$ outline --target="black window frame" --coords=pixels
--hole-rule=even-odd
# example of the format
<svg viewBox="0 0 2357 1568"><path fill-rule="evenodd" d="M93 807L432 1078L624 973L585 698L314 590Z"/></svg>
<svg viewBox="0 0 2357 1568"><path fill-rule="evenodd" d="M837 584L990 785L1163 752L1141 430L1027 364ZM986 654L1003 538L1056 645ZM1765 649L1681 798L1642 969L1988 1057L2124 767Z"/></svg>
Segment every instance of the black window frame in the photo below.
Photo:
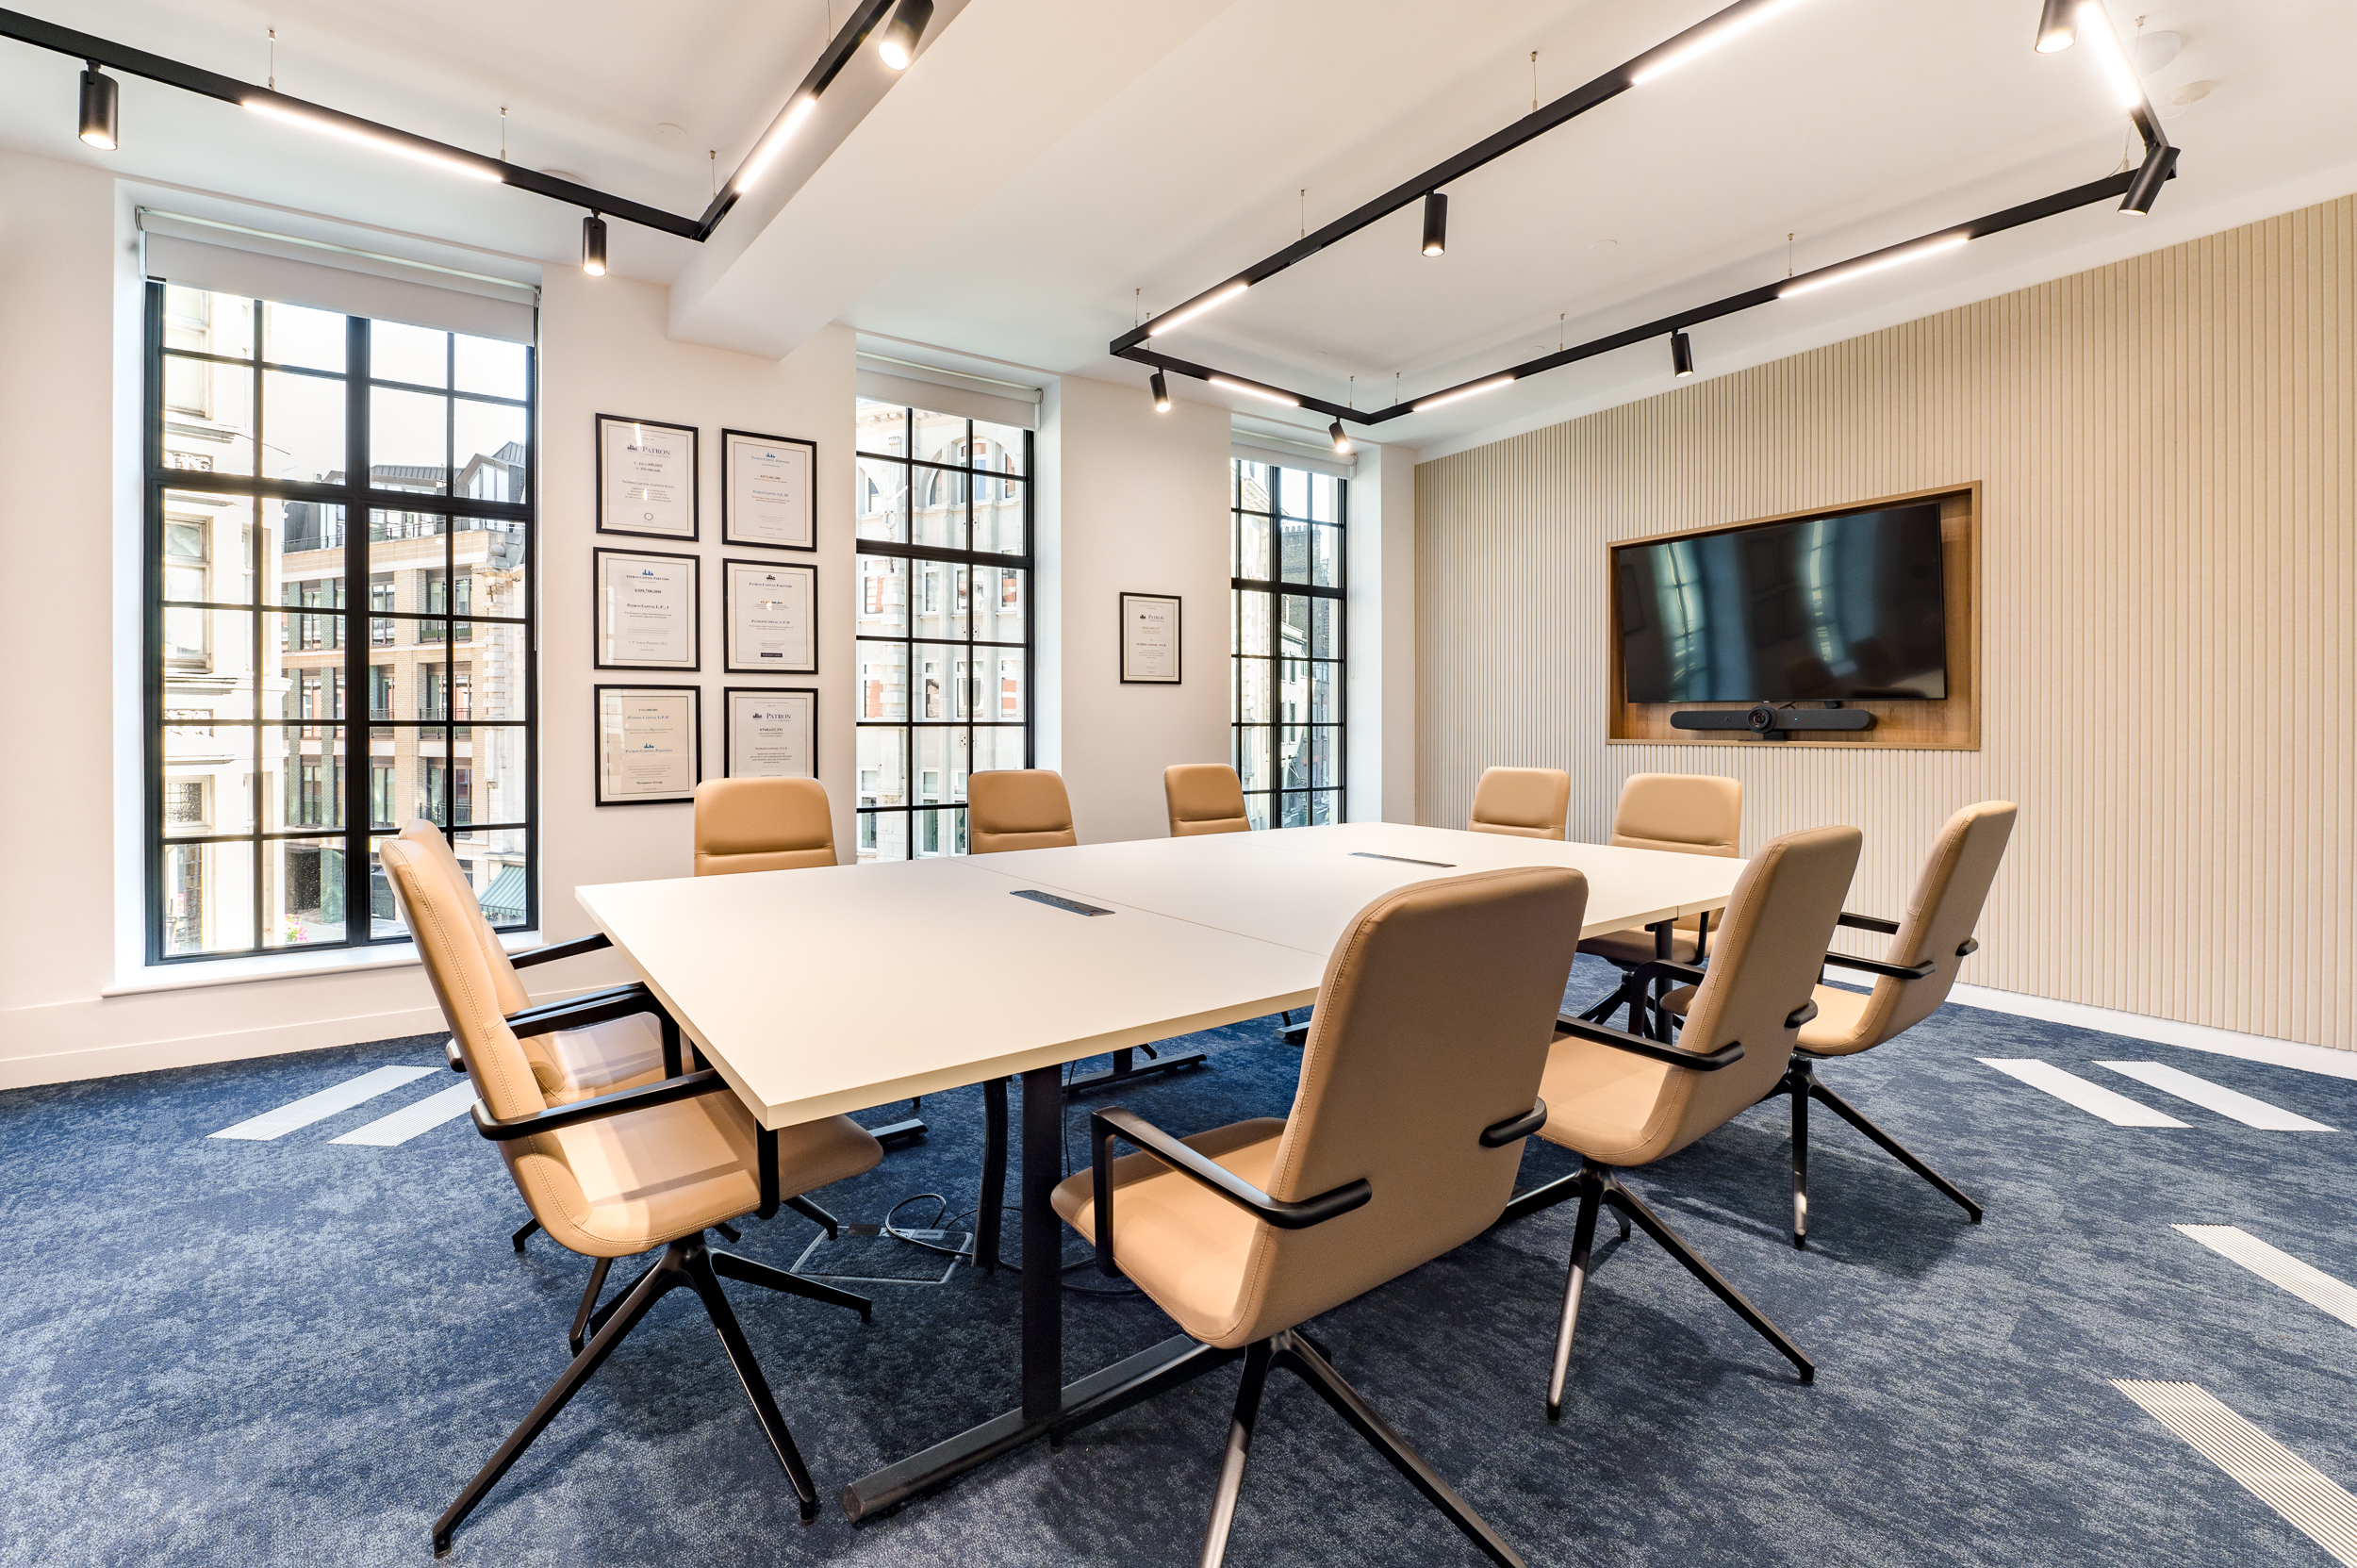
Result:
<svg viewBox="0 0 2357 1568"><path fill-rule="evenodd" d="M1348 741L1347 709L1349 479L1269 459L1230 456L1231 602L1231 757L1255 827L1304 826L1347 821ZM1307 717L1291 723L1282 717L1285 609L1288 597L1331 603L1331 658L1300 656L1313 687L1317 665L1331 665L1336 717L1329 725ZM1282 511L1283 473L1299 472L1306 482L1327 477L1335 485L1335 581L1331 586L1310 583L1317 528L1330 525L1306 515L1292 519ZM1254 661L1266 662L1271 713L1266 721L1245 721L1244 699L1247 666ZM1258 518L1266 525L1268 577L1244 575L1244 531L1246 517ZM1246 654L1244 634L1248 591L1266 595L1265 654ZM1303 784L1287 785L1283 739L1290 727L1306 731L1308 749L1302 762ZM1306 530L1301 579L1288 578L1281 524L1297 520ZM1246 507L1244 483L1246 461L1267 467L1266 510ZM1322 734L1330 731L1332 784L1314 783ZM1266 788L1254 789L1246 751L1254 743L1262 745L1260 761ZM1316 797L1331 796L1329 815L1317 816ZM1285 816L1288 797L1300 800L1298 817ZM1313 625L1314 602L1308 609Z"/></svg>
<svg viewBox="0 0 2357 1568"><path fill-rule="evenodd" d="M540 819L538 638L538 347L526 342L522 398L462 391L456 385L456 335L445 334L445 387L425 387L371 378L370 317L345 315L345 366L337 372L266 358L265 299L251 300L252 338L245 357L166 346L166 283L150 278L145 285L142 510L143 946L149 966L401 945L412 938L396 921L380 933L391 911L371 846L401 830L373 820L378 770L371 741L384 731L416 730L422 759L427 731L438 732L443 760L440 818L447 842L466 834L522 834L526 896L522 918L497 929L529 931L539 924ZM209 728L251 733L248 826L243 832L171 834L165 822L168 724L166 611L174 607L249 614L252 641L246 673L249 717L203 720ZM379 512L425 514L441 520L442 578L454 581L463 520L496 520L522 539L522 616L500 617L450 605L437 614L381 611L372 593L371 553ZM371 667L388 655L377 624L432 621L443 635L421 645L447 669L475 625L521 627L523 718L508 719L398 719L358 710L358 694L375 695ZM255 472L241 476L166 466L166 366L176 358L250 371ZM252 946L190 952L167 952L166 856L173 847L251 844ZM245 602L165 599L166 497L172 493L218 495L248 506ZM344 483L276 480L263 475L265 371L338 381L344 387ZM292 944L269 941L269 845L279 841L340 842L344 935ZM260 508L269 501L313 502L322 524L340 514L343 554L336 605L265 600L272 586ZM327 718L267 717L262 686L266 643L274 619L292 610L338 623L329 646L343 654ZM446 458L440 492L380 487L371 454L371 394L380 388L443 398ZM267 826L263 731L340 730L341 748L333 769L340 824ZM523 501L495 501L459 493L456 412L463 402L518 409L523 414ZM522 733L522 814L490 821L455 823L456 743L493 729ZM208 547L208 593L226 569L217 535ZM291 752L281 760L283 792L303 762ZM206 798L207 827L218 828L223 808Z"/></svg>

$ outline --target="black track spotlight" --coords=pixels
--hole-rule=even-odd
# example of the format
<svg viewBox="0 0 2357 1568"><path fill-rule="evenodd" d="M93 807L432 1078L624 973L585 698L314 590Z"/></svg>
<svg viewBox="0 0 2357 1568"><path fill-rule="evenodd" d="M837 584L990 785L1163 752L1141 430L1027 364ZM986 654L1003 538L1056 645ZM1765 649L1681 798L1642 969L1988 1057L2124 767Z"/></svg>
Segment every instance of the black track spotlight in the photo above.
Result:
<svg viewBox="0 0 2357 1568"><path fill-rule="evenodd" d="M601 216L593 213L585 218L583 225L583 271L590 276L603 276L607 271L607 227Z"/></svg>
<svg viewBox="0 0 2357 1568"><path fill-rule="evenodd" d="M1671 343L1674 377L1680 378L1689 377L1694 373L1695 367L1690 338L1684 330L1674 330L1672 335Z"/></svg>
<svg viewBox="0 0 2357 1568"><path fill-rule="evenodd" d="M2076 12L2082 0L2044 0L2041 18L2036 36L2036 48L2038 53L2054 53L2069 49L2075 43L2077 27Z"/></svg>
<svg viewBox="0 0 2357 1568"><path fill-rule="evenodd" d="M1158 413L1167 413L1173 405L1166 379L1162 371L1155 370L1150 376L1150 387L1155 408Z"/></svg>
<svg viewBox="0 0 2357 1568"><path fill-rule="evenodd" d="M2151 148L2139 168L2124 198L2119 210L2135 215L2149 215L2162 187L2170 176L2178 158L2179 148L2165 144Z"/></svg>
<svg viewBox="0 0 2357 1568"><path fill-rule="evenodd" d="M1427 256L1439 256L1444 255L1446 244L1447 198L1442 192L1433 191L1426 195L1424 206L1422 254Z"/></svg>
<svg viewBox="0 0 2357 1568"><path fill-rule="evenodd" d="M1329 424L1329 433L1336 454L1346 455L1352 453L1353 447L1350 439L1341 421L1337 419Z"/></svg>
<svg viewBox="0 0 2357 1568"><path fill-rule="evenodd" d="M118 148L119 83L100 71L96 61L91 61L80 75L79 110L79 138L83 142L102 150L112 151Z"/></svg>
<svg viewBox="0 0 2357 1568"><path fill-rule="evenodd" d="M888 68L896 72L905 70L910 63L933 10L933 0L900 0L895 16L878 43L879 58Z"/></svg>

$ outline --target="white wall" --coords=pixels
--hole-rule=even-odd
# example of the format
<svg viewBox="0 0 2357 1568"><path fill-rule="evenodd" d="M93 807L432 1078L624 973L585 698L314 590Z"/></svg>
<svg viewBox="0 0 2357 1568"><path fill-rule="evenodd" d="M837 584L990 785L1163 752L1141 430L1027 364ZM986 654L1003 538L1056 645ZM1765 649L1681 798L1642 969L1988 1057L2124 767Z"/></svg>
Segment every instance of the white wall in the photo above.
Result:
<svg viewBox="0 0 2357 1568"><path fill-rule="evenodd" d="M1415 718L1415 449L1393 446L1360 446L1349 487L1347 655L1348 817L1357 821L1416 822Z"/></svg>

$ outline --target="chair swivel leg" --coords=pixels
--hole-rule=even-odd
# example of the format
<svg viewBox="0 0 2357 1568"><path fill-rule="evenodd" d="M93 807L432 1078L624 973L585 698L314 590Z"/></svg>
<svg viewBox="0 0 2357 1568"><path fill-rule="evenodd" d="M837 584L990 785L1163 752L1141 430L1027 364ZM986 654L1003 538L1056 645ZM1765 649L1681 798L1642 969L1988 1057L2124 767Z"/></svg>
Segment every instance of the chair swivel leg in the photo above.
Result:
<svg viewBox="0 0 2357 1568"><path fill-rule="evenodd" d="M718 1276L822 1303L856 1311L864 1322L872 1321L872 1302L867 1298L730 1252L713 1251L709 1255L713 1269Z"/></svg>
<svg viewBox="0 0 2357 1568"><path fill-rule="evenodd" d="M542 1229L538 1218L532 1218L511 1234L511 1244L514 1251L521 1255L525 1250L525 1243L531 1235Z"/></svg>
<svg viewBox="0 0 2357 1568"><path fill-rule="evenodd" d="M590 1329L590 1321L606 1280L613 1260L600 1257L595 1262L569 1336L569 1347L576 1357L584 1350Z"/></svg>
<svg viewBox="0 0 2357 1568"><path fill-rule="evenodd" d="M1250 1444L1272 1360L1272 1341L1261 1341L1249 1346L1233 1412L1219 1482L1215 1493L1200 1560L1201 1568L1221 1568L1232 1527Z"/></svg>
<svg viewBox="0 0 2357 1568"><path fill-rule="evenodd" d="M1559 1421L1576 1321L1590 1267L1596 1222L1604 1196L1604 1181L1593 1166L1584 1165L1578 1177L1580 1199L1546 1402L1547 1420ZM1623 1216L1623 1230L1625 1237L1627 1221Z"/></svg>
<svg viewBox="0 0 2357 1568"><path fill-rule="evenodd" d="M837 1238L840 1221L828 1211L806 1197L798 1195L785 1200L785 1205L798 1213L820 1226L831 1241ZM732 1242L737 1238L731 1236Z"/></svg>
<svg viewBox="0 0 2357 1568"><path fill-rule="evenodd" d="M1805 1064L1795 1064L1807 1074L1808 1094L1826 1104L1852 1126L1966 1211L1973 1224L1982 1223L1983 1212L1980 1205L1815 1078Z"/></svg>
<svg viewBox="0 0 2357 1568"><path fill-rule="evenodd" d="M1769 1319L1614 1177L1606 1177L1604 1199L1630 1217L1793 1364L1805 1383L1814 1381L1814 1363Z"/></svg>
<svg viewBox="0 0 2357 1568"><path fill-rule="evenodd" d="M713 1259L697 1239L682 1261L686 1279L698 1293L771 1445L797 1495L800 1519L806 1526L816 1516L818 1502L816 1487L719 1284Z"/></svg>

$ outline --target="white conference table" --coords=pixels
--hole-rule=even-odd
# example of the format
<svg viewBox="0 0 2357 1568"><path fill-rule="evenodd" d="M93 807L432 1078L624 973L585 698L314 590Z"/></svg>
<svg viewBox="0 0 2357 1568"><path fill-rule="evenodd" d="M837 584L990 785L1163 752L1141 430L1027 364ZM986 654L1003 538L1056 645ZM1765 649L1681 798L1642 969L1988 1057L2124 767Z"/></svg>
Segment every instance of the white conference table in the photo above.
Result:
<svg viewBox="0 0 2357 1568"><path fill-rule="evenodd" d="M1360 823L799 870L583 886L578 900L763 1126L776 1129L948 1089L1022 1077L1022 1406L845 1488L845 1510L858 1519L1055 1428L1059 1435L1232 1359L1178 1337L1067 1386L1062 1370L1062 1227L1048 1197L1063 1174L1063 1110L1059 1070L1067 1063L1311 1003L1329 952L1359 911L1379 895L1418 882L1513 866L1570 866L1591 883L1583 938L1723 908L1744 861L1387 823ZM1103 912L1092 915L1026 895L1044 895Z"/></svg>

